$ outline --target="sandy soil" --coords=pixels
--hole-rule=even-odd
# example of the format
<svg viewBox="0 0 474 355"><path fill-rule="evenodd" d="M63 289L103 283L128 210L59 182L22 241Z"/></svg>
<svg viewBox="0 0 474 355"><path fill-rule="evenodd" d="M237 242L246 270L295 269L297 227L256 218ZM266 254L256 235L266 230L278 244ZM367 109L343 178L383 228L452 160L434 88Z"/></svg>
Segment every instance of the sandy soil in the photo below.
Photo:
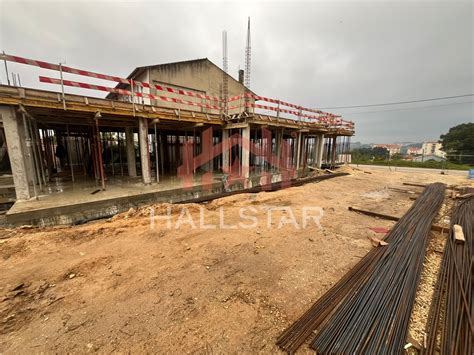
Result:
<svg viewBox="0 0 474 355"><path fill-rule="evenodd" d="M199 205L185 205L190 215L183 214L177 207L173 207L171 229L163 218L158 218L151 225L149 208L122 214L111 219L74 227L2 229L0 244L0 352L94 352L127 351L140 352L235 353L276 352L275 338L361 258L372 246L369 237L383 237L368 228L373 227L391 228L393 222L376 219L347 211L348 205L400 216L411 206L413 195L390 189L396 187L420 192L419 188L403 186L402 182L425 183L439 181L451 184L466 183L463 177L424 173L383 172L372 170L372 175L355 169L351 175L270 193L236 195L204 204L203 214L206 224L217 223L223 210L225 226L251 223L239 217L240 207L257 217L258 224L256 228L214 229L198 229L185 222L176 230L176 221L192 221L199 226L201 209ZM311 220L304 229L301 222L304 206L321 207L324 213L320 221L322 229ZM281 218L289 218L292 211L301 228L289 223L277 228ZM272 212L272 225L268 228L268 208L286 206L292 210ZM164 215L167 205L157 205L154 215Z"/></svg>

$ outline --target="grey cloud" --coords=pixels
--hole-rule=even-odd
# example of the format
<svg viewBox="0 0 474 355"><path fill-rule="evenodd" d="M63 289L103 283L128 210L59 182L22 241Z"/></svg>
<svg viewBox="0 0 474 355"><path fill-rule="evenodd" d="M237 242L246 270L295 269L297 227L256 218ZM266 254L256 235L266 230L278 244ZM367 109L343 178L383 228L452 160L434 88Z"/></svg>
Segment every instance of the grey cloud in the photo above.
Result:
<svg viewBox="0 0 474 355"><path fill-rule="evenodd" d="M37 1L31 2L0 0L0 48L11 53L53 62L66 61L69 65L116 75L127 75L135 66L204 57L221 66L222 60L221 34L223 29L228 31L230 73L235 76L239 67L243 68L247 15L252 17L252 89L262 95L278 98L312 107L329 107L397 101L474 93L473 3L469 1L325 2L244 2L240 3L198 2L153 2L149 1L107 2L76 1L66 2ZM451 126L463 122L473 121L474 104L451 104L474 100L468 98L434 103L435 107L427 107L430 103L377 108L347 109L335 111L356 122L357 132L355 139L368 142L417 141L437 138ZM25 85L46 88L37 81L39 70L10 63L11 70L20 73ZM5 80L2 68L0 78Z"/></svg>

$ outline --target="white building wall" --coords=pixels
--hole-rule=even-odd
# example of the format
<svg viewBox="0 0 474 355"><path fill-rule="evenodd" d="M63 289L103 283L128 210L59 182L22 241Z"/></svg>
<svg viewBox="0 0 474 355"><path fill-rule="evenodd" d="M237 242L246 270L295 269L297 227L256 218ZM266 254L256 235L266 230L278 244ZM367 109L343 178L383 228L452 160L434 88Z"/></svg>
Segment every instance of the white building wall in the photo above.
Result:
<svg viewBox="0 0 474 355"><path fill-rule="evenodd" d="M222 95L223 71L207 60L198 60L189 62L177 63L151 68L150 79L158 84L168 83L177 88L185 89L201 93L210 96L220 98ZM220 106L218 102L188 96L184 96L152 90L152 93L169 97L173 97L180 98L187 101L209 104L213 106ZM204 112L219 113L220 109L206 109L201 107L172 103L162 101L158 103L161 106ZM228 78L228 93L229 97L244 94L245 88L242 84L229 75ZM229 102L229 107L243 105L244 101L240 101ZM229 114L239 113L239 108L233 110L229 110Z"/></svg>
<svg viewBox="0 0 474 355"><path fill-rule="evenodd" d="M220 99L223 95L222 90L223 77L224 73L221 69L208 60L195 60L197 61L180 62L162 65L152 66L139 72L139 74L135 76L134 80L171 88L179 90L183 90ZM179 99L183 101L179 102L169 102L165 100L134 97L134 102L176 109L182 109L190 111L219 114L221 111L221 104L219 100L210 100L203 98L178 94L154 88L153 89L136 86L135 91L173 99ZM245 86L228 74L228 93L229 97L243 95L246 91ZM228 114L234 114L244 111L245 98L228 103ZM130 102L132 98L129 96L117 95L119 100ZM214 108L189 104L185 102L197 103L197 104L213 106ZM131 91L130 86L124 89ZM253 98L247 101L253 103Z"/></svg>
<svg viewBox="0 0 474 355"><path fill-rule="evenodd" d="M422 147L423 155L435 155L441 157L445 157L446 153L445 152L441 150L442 146L442 144L438 142L424 142Z"/></svg>

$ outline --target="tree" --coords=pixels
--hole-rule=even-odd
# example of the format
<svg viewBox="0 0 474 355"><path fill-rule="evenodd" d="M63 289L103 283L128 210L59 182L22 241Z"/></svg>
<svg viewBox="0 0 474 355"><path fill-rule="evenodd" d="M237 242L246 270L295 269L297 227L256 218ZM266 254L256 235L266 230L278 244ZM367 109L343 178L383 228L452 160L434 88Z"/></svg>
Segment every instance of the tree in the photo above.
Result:
<svg viewBox="0 0 474 355"><path fill-rule="evenodd" d="M351 152L353 161L363 161L380 160L384 160L388 159L389 155L388 149L380 147L376 147L374 148L363 148L355 149Z"/></svg>
<svg viewBox="0 0 474 355"><path fill-rule="evenodd" d="M358 148L356 149L354 149L351 153L353 162L354 161L367 161L372 159L372 152L371 148Z"/></svg>
<svg viewBox="0 0 474 355"><path fill-rule="evenodd" d="M396 153L391 156L391 160L401 160L403 159L403 155L400 153Z"/></svg>
<svg viewBox="0 0 474 355"><path fill-rule="evenodd" d="M389 151L385 148L381 147L374 147L372 150L372 154L374 158L374 160L384 160L388 159L390 155Z"/></svg>
<svg viewBox="0 0 474 355"><path fill-rule="evenodd" d="M466 123L455 126L449 129L448 133L441 135L440 137L442 145L442 150L448 154L448 160L465 164L474 164L474 123Z"/></svg>

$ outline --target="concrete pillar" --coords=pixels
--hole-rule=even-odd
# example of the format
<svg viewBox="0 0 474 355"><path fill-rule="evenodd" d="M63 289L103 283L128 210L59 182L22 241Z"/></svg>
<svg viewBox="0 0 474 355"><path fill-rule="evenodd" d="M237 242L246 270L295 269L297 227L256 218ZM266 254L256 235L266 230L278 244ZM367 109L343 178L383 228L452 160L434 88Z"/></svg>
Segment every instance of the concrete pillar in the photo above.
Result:
<svg viewBox="0 0 474 355"><path fill-rule="evenodd" d="M298 171L300 167L301 159L301 150L302 140L302 136L301 132L298 132L297 140L297 144L296 169Z"/></svg>
<svg viewBox="0 0 474 355"><path fill-rule="evenodd" d="M334 165L336 163L337 157L337 136L335 136L334 138L333 136L332 151L331 165Z"/></svg>
<svg viewBox="0 0 474 355"><path fill-rule="evenodd" d="M212 174L214 170L214 164L213 145L213 135L212 130L209 139L205 144L209 144L209 153L208 168L208 172L210 172Z"/></svg>
<svg viewBox="0 0 474 355"><path fill-rule="evenodd" d="M277 160L275 165L279 172L280 167L280 163L282 150L282 146L283 132L281 131L277 131L276 134L275 140L276 158Z"/></svg>
<svg viewBox="0 0 474 355"><path fill-rule="evenodd" d="M230 146L229 141L229 130L227 129L223 129L222 132L222 145L221 143L222 149L222 168L223 172L225 172L229 170L230 157L229 150Z"/></svg>
<svg viewBox="0 0 474 355"><path fill-rule="evenodd" d="M319 134L318 136L317 134L317 150L316 163L316 167L321 168L322 164L323 153L324 149L324 136L323 134Z"/></svg>
<svg viewBox="0 0 474 355"><path fill-rule="evenodd" d="M125 127L126 145L127 163L128 169L128 173L130 177L137 177L136 164L135 150L134 143L134 137L133 128L129 127L127 127L126 129Z"/></svg>
<svg viewBox="0 0 474 355"><path fill-rule="evenodd" d="M14 183L17 200L25 200L31 198L28 181L28 175L26 163L28 160L25 152L26 148L22 146L22 138L24 130L23 126L20 120L18 120L13 107L9 106L0 106L0 114L2 118L8 150L9 157Z"/></svg>
<svg viewBox="0 0 474 355"><path fill-rule="evenodd" d="M311 159L311 163L313 167L316 166L317 159L318 145L318 141L317 136L313 136L312 139L312 150L310 153Z"/></svg>
<svg viewBox="0 0 474 355"><path fill-rule="evenodd" d="M241 156L242 171L244 175L245 178L248 179L250 175L249 173L250 167L250 127L249 124L246 128L242 128L242 158Z"/></svg>
<svg viewBox="0 0 474 355"><path fill-rule="evenodd" d="M142 177L142 180L145 185L151 184L151 175L149 154L148 139L148 122L146 118L139 118L139 137L140 157Z"/></svg>
<svg viewBox="0 0 474 355"><path fill-rule="evenodd" d="M25 165L27 174L26 174L28 182L28 184L34 184L35 181L34 174L36 174L33 163L33 157L32 155L30 160L29 155L29 151L27 147L27 146L23 146L23 151L25 158ZM19 131L19 135L21 142L25 142L25 145L27 144L27 137L25 131L25 127L24 122L20 115L14 117L17 118L17 123Z"/></svg>

